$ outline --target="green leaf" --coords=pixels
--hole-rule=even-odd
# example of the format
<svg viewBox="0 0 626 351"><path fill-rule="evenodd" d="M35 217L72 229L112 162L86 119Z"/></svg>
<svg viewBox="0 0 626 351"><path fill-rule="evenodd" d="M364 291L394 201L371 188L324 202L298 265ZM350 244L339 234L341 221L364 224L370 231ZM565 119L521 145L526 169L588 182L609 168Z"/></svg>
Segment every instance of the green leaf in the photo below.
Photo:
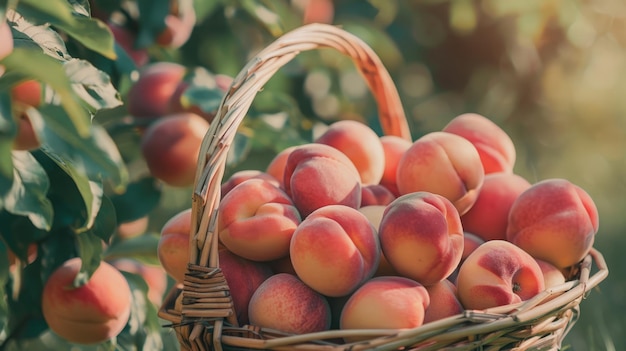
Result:
<svg viewBox="0 0 626 351"><path fill-rule="evenodd" d="M67 50L65 43L59 34L48 25L37 25L27 20L18 13L13 12L8 20L12 30L14 43L14 47L19 48L38 50L42 50L47 55L58 60L67 60L71 58Z"/></svg>
<svg viewBox="0 0 626 351"><path fill-rule="evenodd" d="M70 227L55 227L46 238L39 242L39 249L37 257L34 263L41 265L38 269L38 279L43 282L47 281L50 275L67 260L78 256L78 249L76 240L77 236Z"/></svg>
<svg viewBox="0 0 626 351"><path fill-rule="evenodd" d="M136 259L147 264L157 265L160 264L157 254L159 236L154 234L146 234L123 240L116 241L107 247L104 253L104 258L108 261L120 258L131 258Z"/></svg>
<svg viewBox="0 0 626 351"><path fill-rule="evenodd" d="M50 233L35 227L27 217L18 215L12 214L7 211L0 211L0 235L6 244L17 257L24 261L28 260L28 254L29 246L48 237Z"/></svg>
<svg viewBox="0 0 626 351"><path fill-rule="evenodd" d="M53 208L51 203L47 197L47 193L50 185L48 177L45 171L33 156L33 155L26 151L13 151L14 176L13 185L10 191L4 198L4 208L9 212L18 215L27 216L36 228L48 231L52 227L53 213Z"/></svg>
<svg viewBox="0 0 626 351"><path fill-rule="evenodd" d="M264 1L256 0L240 0L238 6L240 7L245 11L253 18L266 28L274 37L278 37L285 33L285 25L282 21L280 16L267 6Z"/></svg>
<svg viewBox="0 0 626 351"><path fill-rule="evenodd" d="M237 132L234 137L234 139L228 153L226 161L226 166L231 167L235 166L241 162L246 159L251 150L252 146L251 136L243 133Z"/></svg>
<svg viewBox="0 0 626 351"><path fill-rule="evenodd" d="M137 0L137 4L139 9L139 31L137 37L136 46L141 48L149 46L155 42L156 38L165 28L165 17L170 13L170 0Z"/></svg>
<svg viewBox="0 0 626 351"><path fill-rule="evenodd" d="M37 112L30 115L34 127L43 144L42 148L63 158L65 162L71 162L76 169L91 179L106 180L111 182L117 191L122 191L128 182L128 172L116 144L102 127L95 124L91 126L91 135L83 138L75 128L65 111L58 106L52 105L44 105ZM41 123L46 126L44 128L38 127ZM38 122L43 118L44 122Z"/></svg>
<svg viewBox="0 0 626 351"><path fill-rule="evenodd" d="M81 286L87 283L87 282L95 271L100 266L103 255L103 243L102 239L90 230L81 234L76 236L77 247L78 249L78 254L82 262L81 270L74 280L74 286L77 287Z"/></svg>
<svg viewBox="0 0 626 351"><path fill-rule="evenodd" d="M71 83L63 67L62 63L47 55L40 51L31 50L22 48L15 48L12 53L3 60L3 65L5 65L8 72L13 72L16 74L22 75L24 79L30 78L43 82L51 86L58 96L60 102L76 129L79 135L84 136L88 136L90 132L90 116L77 100L75 94L72 89Z"/></svg>
<svg viewBox="0 0 626 351"><path fill-rule="evenodd" d="M181 97L181 105L186 108L193 106L198 106L204 113L215 113L217 110L225 94L218 85L214 74L201 67L197 67L187 74L184 79L189 85L185 90Z"/></svg>
<svg viewBox="0 0 626 351"><path fill-rule="evenodd" d="M118 195L111 196L111 201L115 208L115 213L119 223L129 222L143 217L147 215L158 206L162 192L161 183L157 181L152 177L146 177L130 183L127 187L125 192Z"/></svg>
<svg viewBox="0 0 626 351"><path fill-rule="evenodd" d="M11 109L11 99L9 91L0 91L0 208L3 207L2 197L10 190L13 182L13 164L11 155L13 148L13 140L17 131L17 124L13 117Z"/></svg>
<svg viewBox="0 0 626 351"><path fill-rule="evenodd" d="M86 104L93 114L98 110L106 108L113 108L122 105L122 101L120 95L116 89L111 83L110 77L105 73L99 70L88 61L77 59L72 59L64 64L65 71L76 93Z"/></svg>
<svg viewBox="0 0 626 351"><path fill-rule="evenodd" d="M83 351L113 351L117 350L117 343L115 337L102 343L97 344L85 345L71 343L56 334L48 329L33 338L15 340L11 340L6 346L6 351L38 350L39 351L58 351L62 350Z"/></svg>
<svg viewBox="0 0 626 351"><path fill-rule="evenodd" d="M43 24L48 23L62 30L88 48L108 58L113 59L117 58L113 49L114 39L112 33L104 23L98 20L87 16L76 11L68 1L62 0L49 0L45 1L35 0L21 0L18 4L16 11L31 21L37 21L36 24Z"/></svg>
<svg viewBox="0 0 626 351"><path fill-rule="evenodd" d="M111 237L114 233L117 227L118 222L116 215L116 210L111 201L107 196L103 196L101 205L92 227L89 231L96 236L106 243L108 243Z"/></svg>

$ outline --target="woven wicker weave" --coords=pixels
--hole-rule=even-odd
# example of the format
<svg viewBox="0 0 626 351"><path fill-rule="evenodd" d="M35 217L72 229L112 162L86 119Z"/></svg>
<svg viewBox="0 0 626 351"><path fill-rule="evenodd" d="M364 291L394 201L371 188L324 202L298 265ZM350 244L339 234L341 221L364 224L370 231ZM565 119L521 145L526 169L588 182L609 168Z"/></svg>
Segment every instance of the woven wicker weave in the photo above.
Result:
<svg viewBox="0 0 626 351"><path fill-rule="evenodd" d="M462 314L426 324L418 328L402 330L333 330L310 334L290 335L260 327L238 324L227 284L219 266L216 221L220 198L220 185L223 179L228 151L237 129L256 95L275 72L301 52L316 49L331 48L349 57L362 74L378 104L380 122L385 135L396 135L411 140L411 136L397 91L388 73L378 57L363 41L341 29L330 25L313 24L301 27L282 36L255 56L234 79L205 138L201 149L192 202L192 225L189 262L184 284L173 289L158 312L160 317L171 322L183 350L242 350L261 349L284 350L509 350L559 350L564 337L579 317L579 306L584 297L608 275L608 270L601 253L594 249L581 263L573 268L566 283L548 290L525 302L479 311L466 311ZM337 341L350 336L362 336L366 341L350 344Z"/></svg>

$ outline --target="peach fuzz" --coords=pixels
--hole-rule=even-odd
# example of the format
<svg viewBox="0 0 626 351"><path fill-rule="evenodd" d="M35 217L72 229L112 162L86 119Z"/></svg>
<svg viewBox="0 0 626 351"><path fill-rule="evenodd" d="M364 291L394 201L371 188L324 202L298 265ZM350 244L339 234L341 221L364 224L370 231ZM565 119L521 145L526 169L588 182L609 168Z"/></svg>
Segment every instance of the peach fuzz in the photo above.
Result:
<svg viewBox="0 0 626 351"><path fill-rule="evenodd" d="M379 136L366 124L353 120L341 120L331 124L325 132L314 140L317 143L325 144L334 147L342 152L353 162L359 173L362 184L378 184L382 177L384 171L385 161L385 154Z"/></svg>
<svg viewBox="0 0 626 351"><path fill-rule="evenodd" d="M329 304L325 297L309 287L295 276L287 273L280 273L270 277L262 283L252 296L249 306L249 318L252 325L295 334L303 334L323 331L329 329L331 317Z"/></svg>
<svg viewBox="0 0 626 351"><path fill-rule="evenodd" d="M480 310L524 301L534 296L545 289L543 274L535 259L522 249L507 241L501 240L492 240L486 242L477 248L464 262L460 267L457 279L457 290L459 299L465 308Z"/></svg>
<svg viewBox="0 0 626 351"><path fill-rule="evenodd" d="M454 270L460 261L464 245L463 231L458 213L451 202L443 196L427 192L416 192L399 197L387 206L380 223L379 235L382 251L393 268L401 275L417 281L424 285L434 284L448 277Z"/></svg>
<svg viewBox="0 0 626 351"><path fill-rule="evenodd" d="M378 205L387 205L397 198L388 188L387 188L382 185L378 184L372 184L368 185L363 185L361 188L361 207L365 206Z"/></svg>
<svg viewBox="0 0 626 351"><path fill-rule="evenodd" d="M283 183L286 164L290 153L296 148L296 146L292 146L284 149L275 155L270 162L266 168L265 173L269 174L278 180L280 184L280 187L285 188Z"/></svg>
<svg viewBox="0 0 626 351"><path fill-rule="evenodd" d="M218 214L218 234L221 243L232 252L242 257L256 261L268 261L278 259L288 255L291 238L301 221L300 215L288 195L282 190L270 182L262 179L250 179L243 182L231 190L221 201Z"/></svg>
<svg viewBox="0 0 626 351"><path fill-rule="evenodd" d="M519 195L532 185L524 178L518 175L511 173L492 173L486 175L482 186L475 202L471 208L465 214L461 216L461 220L464 230L479 236L484 240L506 240L506 235L509 212L512 205Z"/></svg>
<svg viewBox="0 0 626 351"><path fill-rule="evenodd" d="M381 220L386 207L385 205L370 205L359 208L359 212L363 213L374 227L378 235L378 229L380 225ZM378 276L399 275L393 268L385 257L381 248L380 256L380 260L374 276Z"/></svg>
<svg viewBox="0 0 626 351"><path fill-rule="evenodd" d="M455 134L463 137L472 143L477 149L485 174L501 172L512 172L516 159L516 152L514 144L509 135L499 126L491 120L479 114L473 113L466 113L453 118L441 131Z"/></svg>
<svg viewBox="0 0 626 351"><path fill-rule="evenodd" d="M425 287L416 281L403 277L389 276L371 278L350 296L343 308L340 319L340 329L400 329L415 328L421 326L424 321L425 312L430 303L430 298ZM359 340L355 336L346 341Z"/></svg>
<svg viewBox="0 0 626 351"><path fill-rule="evenodd" d="M254 178L255 179L261 179L266 180L276 186L280 186L278 180L274 177L266 173L259 170L241 170L233 173L227 180L222 183L221 188L221 196L222 198L231 190L236 186L246 180Z"/></svg>
<svg viewBox="0 0 626 351"><path fill-rule="evenodd" d="M54 270L45 283L42 293L42 307L43 316L50 329L58 335L70 342L78 344L94 344L103 342L117 336L128 322L132 300L131 291L127 281L122 274L108 263L102 262L86 283L78 287L73 286L74 280L80 271L82 263L79 257L70 259Z"/></svg>
<svg viewBox="0 0 626 351"><path fill-rule="evenodd" d="M424 323L427 323L462 313L464 309L457 296L457 290L455 285L446 278L438 283L425 287L429 295L430 303L425 312Z"/></svg>
<svg viewBox="0 0 626 351"><path fill-rule="evenodd" d="M219 266L223 273L229 288L230 295L231 295L237 320L241 326L249 323L248 309L251 298L254 293L261 284L272 275L272 271L268 265L264 263L251 261L236 255L226 249L220 249L218 252Z"/></svg>
<svg viewBox="0 0 626 351"><path fill-rule="evenodd" d="M157 249L158 258L162 266L169 275L178 283L182 283L186 272L189 255L189 245L191 225L191 220L192 210L190 208L181 211L172 216L163 226L160 233L160 237Z"/></svg>
<svg viewBox="0 0 626 351"><path fill-rule="evenodd" d="M544 284L546 289L554 287L565 283L566 279L563 273L558 268L551 264L543 260L535 259L539 266L543 274L544 280Z"/></svg>
<svg viewBox="0 0 626 351"><path fill-rule="evenodd" d="M536 258L544 260L561 269L574 265L584 258L591 249L599 224L598 212L595 204L591 197L583 189L567 180L554 178L544 180L534 184L520 195L511 207L507 229L507 240L517 245Z"/></svg>
<svg viewBox="0 0 626 351"><path fill-rule="evenodd" d="M476 148L467 140L457 135L443 132L431 132L417 139L405 153L400 160L397 171L397 184L400 194L406 194L419 191L427 191L441 195L451 201L461 215L468 211L476 200L484 179L484 171Z"/></svg>
<svg viewBox="0 0 626 351"><path fill-rule="evenodd" d="M167 62L163 61L148 64L142 67L139 73L139 78L133 83L128 92L126 100L127 110L133 117L146 118L157 118L170 113L170 100L178 87L187 71L186 67L176 62Z"/></svg>
<svg viewBox="0 0 626 351"><path fill-rule="evenodd" d="M411 146L412 142L404 138L393 135L380 136L380 141L383 147L385 158L385 163L383 175L379 183L389 189L396 197L400 195L397 185L397 170L399 162L403 155Z"/></svg>
<svg viewBox="0 0 626 351"><path fill-rule="evenodd" d="M364 214L353 208L341 205L329 205L316 210L303 220L294 233L290 245L290 255L293 266L299 278L306 284L323 295L335 297L349 294L368 279L372 277L379 263L380 257L380 248L376 230Z"/></svg>
<svg viewBox="0 0 626 351"><path fill-rule="evenodd" d="M143 234L147 231L149 223L149 216L146 215L137 219L121 223L119 223L116 230L116 234L119 238L123 239L127 239L139 236Z"/></svg>
<svg viewBox="0 0 626 351"><path fill-rule="evenodd" d="M285 167L283 182L286 192L292 199L303 218L307 216L312 212L327 205L344 205L357 209L361 203L361 183L358 171L348 157L339 150L325 144L309 143L297 147L289 154Z"/></svg>

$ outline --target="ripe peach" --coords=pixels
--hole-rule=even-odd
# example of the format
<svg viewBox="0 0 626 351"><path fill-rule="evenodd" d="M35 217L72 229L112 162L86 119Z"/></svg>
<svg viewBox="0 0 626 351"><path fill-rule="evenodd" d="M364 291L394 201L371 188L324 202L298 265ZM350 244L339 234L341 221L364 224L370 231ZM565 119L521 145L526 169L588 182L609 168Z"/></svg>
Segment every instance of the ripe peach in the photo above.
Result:
<svg viewBox="0 0 626 351"><path fill-rule="evenodd" d="M148 127L142 137L141 144L141 151L151 175L171 186L178 187L184 187L193 185L196 173L197 163L202 141L209 128L208 122L201 117L190 113L182 113L164 117L156 121Z"/></svg>
<svg viewBox="0 0 626 351"><path fill-rule="evenodd" d="M138 80L133 83L128 92L126 99L128 112L134 117L145 118L157 118L165 115L170 112L169 108L170 100L186 73L186 67L178 63L161 61L154 63L148 64L141 69Z"/></svg>
<svg viewBox="0 0 626 351"><path fill-rule="evenodd" d="M378 184L372 184L368 185L363 185L361 189L361 207L365 206L378 205L387 205L397 198L388 188L387 188L382 185Z"/></svg>
<svg viewBox="0 0 626 351"><path fill-rule="evenodd" d="M365 215L376 230L377 234L383 214L386 208L386 205L369 205L367 206L363 206L358 210ZM385 257L381 248L380 255L380 260L374 276L382 276L399 275L393 268Z"/></svg>
<svg viewBox="0 0 626 351"><path fill-rule="evenodd" d="M335 11L334 4L332 0L308 0L304 2L303 22L304 24L313 23L324 23L331 24L333 21Z"/></svg>
<svg viewBox="0 0 626 351"><path fill-rule="evenodd" d="M425 287L429 295L430 303L425 312L424 323L430 322L462 313L464 309L457 296L457 290L455 285L446 278L438 283Z"/></svg>
<svg viewBox="0 0 626 351"><path fill-rule="evenodd" d="M293 266L299 278L310 287L322 294L334 297L345 295L352 292L365 281L372 277L379 263L380 257L380 248L376 230L364 214L353 208L341 205L329 205L316 210L303 220L293 234L290 246L290 255Z"/></svg>
<svg viewBox="0 0 626 351"><path fill-rule="evenodd" d="M281 188L285 188L283 183L285 170L287 159L289 155L297 146L292 146L284 149L274 156L274 157L270 162L264 172L272 176L278 180Z"/></svg>
<svg viewBox="0 0 626 351"><path fill-rule="evenodd" d="M507 230L507 239L529 253L534 257L548 262L560 269L568 267L577 263L585 257L592 247L599 223L598 212L593 200L583 189L567 180L554 178L541 181L534 184L520 195L511 206Z"/></svg>
<svg viewBox="0 0 626 351"><path fill-rule="evenodd" d="M331 146L339 150L347 156L355 166L359 173L362 184L378 184L382 177L384 171L385 161L385 154L379 136L367 125L354 120L343 120L332 123L324 133L315 139L315 142Z"/></svg>
<svg viewBox="0 0 626 351"><path fill-rule="evenodd" d="M310 288L295 276L285 273L280 273L270 277L261 284L252 296L249 306L249 318L252 325L273 329L289 333L300 334L323 331L330 328L330 308L328 302L322 295Z"/></svg>
<svg viewBox="0 0 626 351"><path fill-rule="evenodd" d="M474 145L478 152L485 174L501 172L512 172L516 158L516 151L513 142L507 133L491 120L481 115L474 113L465 113L454 118L444 127L442 131L455 134L464 137Z"/></svg>
<svg viewBox="0 0 626 351"><path fill-rule="evenodd" d="M6 20L2 20L0 23L0 60L4 59L7 56L12 53L14 46L13 38L11 29L9 25Z"/></svg>
<svg viewBox="0 0 626 351"><path fill-rule="evenodd" d="M229 287L234 306L234 310L237 316L237 321L242 325L249 323L248 312L249 303L254 293L261 284L273 274L268 265L264 263L251 261L236 255L226 249L220 249L218 252L219 266L223 273Z"/></svg>
<svg viewBox="0 0 626 351"><path fill-rule="evenodd" d="M396 197L400 195L397 185L397 169L400 160L404 154L412 145L411 141L401 137L393 135L387 135L380 137L384 152L385 164L383 175L379 183L389 189Z"/></svg>
<svg viewBox="0 0 626 351"><path fill-rule="evenodd" d="M543 260L535 259L537 262L543 274L544 280L544 284L546 289L554 287L563 284L566 280L564 274L558 268L551 264Z"/></svg>
<svg viewBox="0 0 626 351"><path fill-rule="evenodd" d="M179 283L183 282L187 267L189 256L189 245L191 226L191 208L180 211L170 218L163 226L161 230L157 251L158 258L162 266L171 277Z"/></svg>
<svg viewBox="0 0 626 351"><path fill-rule="evenodd" d="M226 181L222 183L221 188L221 196L222 198L231 190L236 186L248 179L262 179L268 181L272 184L278 187L279 183L277 179L270 175L266 173L259 170L240 170L232 174Z"/></svg>
<svg viewBox="0 0 626 351"><path fill-rule="evenodd" d="M193 4L193 0L188 0L184 1L177 1L173 3L179 4L174 10L165 17L165 27L161 33L157 36L156 41L157 45L169 48L179 48L188 41L196 23L196 13Z"/></svg>
<svg viewBox="0 0 626 351"><path fill-rule="evenodd" d="M137 34L130 29L111 21L107 21L107 25L111 31L116 42L119 46L131 59L137 67L142 67L149 63L150 58L147 48L137 48L136 46Z"/></svg>
<svg viewBox="0 0 626 351"><path fill-rule="evenodd" d="M11 88L11 97L13 102L26 106L36 108L40 106L42 102L43 89L41 83L35 80L27 80L17 84Z"/></svg>
<svg viewBox="0 0 626 351"><path fill-rule="evenodd" d="M484 171L476 148L464 138L454 134L442 132L432 132L417 139L405 153L400 160L397 171L397 185L401 195L419 191L426 191L442 195L453 203L461 215L468 211L476 200L484 179Z"/></svg>
<svg viewBox="0 0 626 351"><path fill-rule="evenodd" d="M114 337L120 333L129 319L132 297L130 288L123 275L108 263L102 261L87 283L79 287L74 287L73 282L80 270L82 263L81 258L72 258L56 269L49 277L44 286L42 293L42 311L49 328L61 337L73 343L82 344L93 344L103 342Z"/></svg>
<svg viewBox="0 0 626 351"><path fill-rule="evenodd" d="M463 235L464 242L463 251L460 262L452 273L448 278L451 282L455 283L458 275L458 271L460 267L467 257L478 247L486 241L478 236L472 233L465 231Z"/></svg>
<svg viewBox="0 0 626 351"><path fill-rule="evenodd" d="M284 174L283 182L286 192L292 199L303 218L315 210L327 205L338 204L356 208L360 207L361 199L361 183L358 171L348 157L339 150L327 145L318 143L311 143L298 146L288 156Z"/></svg>
<svg viewBox="0 0 626 351"><path fill-rule="evenodd" d="M484 309L524 301L544 290L544 278L541 270L535 259L522 249L507 241L501 240L490 240L478 247L464 262L460 267L457 279L457 289L459 298L465 309Z"/></svg>
<svg viewBox="0 0 626 351"><path fill-rule="evenodd" d="M460 261L464 246L463 231L458 213L451 202L441 195L425 192L416 192L399 197L387 206L380 223L379 234L381 246L384 254L391 265L399 274L417 281L424 285L431 285L448 277L453 271Z"/></svg>
<svg viewBox="0 0 626 351"><path fill-rule="evenodd" d="M131 221L120 223L117 227L116 234L119 238L123 239L127 239L139 236L145 233L148 228L149 218L146 214L146 216Z"/></svg>
<svg viewBox="0 0 626 351"><path fill-rule="evenodd" d="M415 328L421 326L424 321L425 312L430 303L430 298L426 288L416 281L404 277L390 276L374 277L368 281L355 291L343 307L340 319L340 329L398 329Z"/></svg>
<svg viewBox="0 0 626 351"><path fill-rule="evenodd" d="M218 233L221 243L232 252L245 258L256 261L268 261L278 259L288 255L291 238L301 220L298 211L286 193L268 181L261 179L249 179L236 186L222 198L218 215Z"/></svg>
<svg viewBox="0 0 626 351"><path fill-rule="evenodd" d="M40 147L41 144L38 137L26 112L20 114L17 129L17 133L13 141L13 150L34 150Z"/></svg>
<svg viewBox="0 0 626 351"><path fill-rule="evenodd" d="M506 240L506 234L509 212L513 203L520 194L532 185L524 178L513 173L501 173L492 173L485 175L484 181L475 203L465 214L461 216L461 220L464 230L479 236L485 240Z"/></svg>
<svg viewBox="0 0 626 351"><path fill-rule="evenodd" d="M133 259L127 258L121 258L109 262L112 266L121 271L136 274L142 277L148 286L148 291L147 296L150 301L157 306L160 306L167 288L167 275L164 269L160 266L153 266L145 264Z"/></svg>

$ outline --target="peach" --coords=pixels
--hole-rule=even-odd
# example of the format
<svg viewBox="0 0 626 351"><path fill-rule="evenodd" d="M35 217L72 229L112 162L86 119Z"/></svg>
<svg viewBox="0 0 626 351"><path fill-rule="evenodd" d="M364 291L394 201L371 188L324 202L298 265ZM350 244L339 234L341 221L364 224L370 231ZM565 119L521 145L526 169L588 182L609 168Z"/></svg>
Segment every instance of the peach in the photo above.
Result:
<svg viewBox="0 0 626 351"><path fill-rule="evenodd" d="M313 23L323 23L332 24L335 12L335 6L333 0L305 0L303 6L304 6L303 13L303 18L302 20L304 24Z"/></svg>
<svg viewBox="0 0 626 351"><path fill-rule="evenodd" d="M145 264L133 259L127 258L121 258L109 262L112 266L121 271L139 275L144 280L148 287L147 296L150 301L157 306L160 306L167 288L167 274L161 266L154 266Z"/></svg>
<svg viewBox="0 0 626 351"><path fill-rule="evenodd" d="M11 97L13 102L25 106L38 108L42 104L43 89L41 83L35 80L27 80L17 84L11 88Z"/></svg>
<svg viewBox="0 0 626 351"><path fill-rule="evenodd" d="M426 310L430 303L430 297L425 287L416 281L404 277L390 276L372 278L355 291L345 304L341 313L340 322L340 329L397 329L416 328L423 324Z"/></svg>
<svg viewBox="0 0 626 351"><path fill-rule="evenodd" d="M372 277L379 263L380 257L380 248L376 230L364 214L353 208L341 205L329 205L316 210L303 220L293 234L290 246L290 255L293 266L299 278L306 284L323 295L335 297L349 294L368 279Z"/></svg>
<svg viewBox="0 0 626 351"><path fill-rule="evenodd" d="M270 162L266 168L264 172L268 174L279 180L281 189L285 187L283 183L285 170L287 159L289 155L297 146L292 146L284 149L275 155Z"/></svg>
<svg viewBox="0 0 626 351"><path fill-rule="evenodd" d="M4 59L7 56L12 53L14 48L14 44L12 32L10 27L6 20L0 20L0 60Z"/></svg>
<svg viewBox="0 0 626 351"><path fill-rule="evenodd" d="M145 65L141 70L138 79L133 83L128 92L126 99L128 112L134 117L145 118L157 118L165 115L170 112L169 108L170 100L187 71L186 67L178 63L172 62L162 61Z"/></svg>
<svg viewBox="0 0 626 351"><path fill-rule="evenodd" d="M535 259L522 249L507 241L501 240L490 240L481 245L469 255L459 269L457 280L457 288L459 299L466 309L485 309L524 301L543 291L545 287L543 274Z"/></svg>
<svg viewBox="0 0 626 351"><path fill-rule="evenodd" d="M197 101L191 101L183 94L186 94L188 89L192 88L192 82L184 78L178 85L169 102L168 113L191 112L201 116L209 122L213 120L217 112L218 104L214 105L212 109L207 108L212 105L202 106L195 103ZM214 75L207 77L203 77L202 84L204 89L212 89L213 94L217 94L211 98L215 99L219 96L220 100L232 82L232 77L225 75ZM228 84L225 88L223 84ZM209 84L214 84L214 87L213 87ZM207 80L212 79L212 82Z"/></svg>
<svg viewBox="0 0 626 351"><path fill-rule="evenodd" d="M455 134L464 137L474 145L478 152L485 174L501 172L512 172L516 158L516 151L513 142L507 133L491 120L481 115L474 113L465 113L454 118L444 127L442 131Z"/></svg>
<svg viewBox="0 0 626 351"><path fill-rule="evenodd" d="M361 207L365 206L378 205L387 205L397 198L389 189L382 185L378 184L371 184L369 185L363 185L361 188Z"/></svg>
<svg viewBox="0 0 626 351"><path fill-rule="evenodd" d="M451 202L441 195L425 192L416 192L399 197L387 206L380 223L379 234L382 251L391 265L399 274L417 281L424 285L431 285L448 277L460 262L464 244L463 231L458 213Z"/></svg>
<svg viewBox="0 0 626 351"><path fill-rule="evenodd" d="M45 283L42 293L42 307L43 316L50 329L58 335L70 342L80 344L93 344L103 342L117 336L128 322L132 299L131 290L124 276L108 263L102 262L86 283L80 286L74 286L74 281L83 264L79 257L70 259L54 270Z"/></svg>
<svg viewBox="0 0 626 351"><path fill-rule="evenodd" d="M173 4L177 4L177 5L172 12L166 15L165 19L165 27L161 33L159 33L156 39L156 44L163 47L177 49L187 42L193 30L196 23L196 13L193 4L193 0L174 1Z"/></svg>
<svg viewBox="0 0 626 351"><path fill-rule="evenodd" d="M464 309L457 296L457 290L455 285L446 278L438 283L425 287L429 295L430 303L426 309L424 319L424 323L427 323L462 313Z"/></svg>
<svg viewBox="0 0 626 351"><path fill-rule="evenodd" d="M318 332L330 329L330 308L327 300L320 294L309 287L295 276L287 273L280 273L270 277L261 284L252 296L249 306L249 318L252 325L273 329L288 333L299 334Z"/></svg>
<svg viewBox="0 0 626 351"><path fill-rule="evenodd" d="M20 114L18 121L17 132L13 141L13 150L34 150L40 147L41 143L28 116L26 112Z"/></svg>
<svg viewBox="0 0 626 351"><path fill-rule="evenodd" d="M249 179L238 185L225 195L220 204L218 216L218 233L220 241L224 246L234 253L245 258L256 261L268 261L278 259L288 255L291 238L301 220L298 211L289 197L285 192L270 182L262 179Z"/></svg>
<svg viewBox="0 0 626 351"><path fill-rule="evenodd" d="M327 145L318 143L310 143L296 147L289 155L286 162L283 183L286 191L293 201L303 218L307 216L312 212L327 205L345 205L356 209L361 205L361 183L359 173L348 157L339 150Z"/></svg>
<svg viewBox="0 0 626 351"><path fill-rule="evenodd" d="M513 173L501 173L492 173L485 175L483 184L478 195L475 203L466 213L461 216L461 220L464 230L479 236L485 240L506 240L506 235L509 212L513 203L520 194L532 185L524 178Z"/></svg>
<svg viewBox="0 0 626 351"><path fill-rule="evenodd" d="M223 273L229 288L238 322L241 326L249 323L248 310L249 304L253 294L262 283L272 275L272 271L268 265L264 263L251 261L236 255L226 249L220 249L218 252L219 266Z"/></svg>
<svg viewBox="0 0 626 351"><path fill-rule="evenodd" d="M385 154L379 136L367 125L354 120L341 120L331 124L326 131L314 140L317 143L325 144L333 147L339 150L347 156L355 166L359 173L362 184L378 184L382 177L384 171L385 161Z"/></svg>
<svg viewBox="0 0 626 351"><path fill-rule="evenodd" d="M368 219L372 224L376 230L377 234L383 214L386 208L386 205L370 205L366 206L359 207L359 212L363 213ZM385 257L381 248L380 257L380 261L374 276L378 276L399 275L393 268Z"/></svg>
<svg viewBox="0 0 626 351"><path fill-rule="evenodd" d="M173 187L187 187L193 185L197 167L197 162L203 138L209 128L209 123L200 116L190 113L179 113L181 114L170 115L155 121L146 130L141 139L141 151L150 172L154 177Z"/></svg>
<svg viewBox="0 0 626 351"><path fill-rule="evenodd" d="M404 154L412 145L411 141L401 137L393 135L380 136L380 141L383 147L384 153L385 163L383 175L379 183L389 189L396 197L400 195L397 185L397 169L400 160Z"/></svg>
<svg viewBox="0 0 626 351"><path fill-rule="evenodd" d="M463 251L460 262L452 273L448 278L451 282L455 283L458 275L458 271L460 267L467 257L478 247L486 241L478 236L472 233L465 231L463 235L464 241Z"/></svg>
<svg viewBox="0 0 626 351"><path fill-rule="evenodd" d="M111 31L116 42L123 51L127 54L137 67L142 67L149 63L150 58L147 48L136 48L137 35L134 31L121 25L115 23L111 21L107 21L107 25Z"/></svg>
<svg viewBox="0 0 626 351"><path fill-rule="evenodd" d="M263 179L268 181L274 185L278 187L279 183L277 179L270 175L266 173L259 170L241 170L233 173L227 180L222 183L221 188L221 196L222 198L231 190L236 186L246 180L254 178L257 179Z"/></svg>
<svg viewBox="0 0 626 351"><path fill-rule="evenodd" d="M158 258L162 266L169 275L178 283L182 283L186 272L189 256L189 245L191 226L191 220L192 210L190 208L181 211L172 216L162 227L159 241L157 249Z"/></svg>
<svg viewBox="0 0 626 351"><path fill-rule="evenodd" d="M554 287L565 283L566 279L563 273L558 268L551 264L543 260L535 259L539 266L543 274L544 280L544 284L546 289Z"/></svg>
<svg viewBox="0 0 626 351"><path fill-rule="evenodd" d="M599 220L596 205L588 193L578 186L565 179L552 178L544 180L534 184L520 195L512 205L510 211L506 236L509 241L520 247L536 258L544 260L554 265L559 269L563 269L577 263L587 255L593 244L595 235L598 230Z"/></svg>
<svg viewBox="0 0 626 351"><path fill-rule="evenodd" d="M136 219L121 223L117 227L116 234L119 238L123 239L127 239L139 236L143 234L147 231L149 223L149 218L147 215Z"/></svg>
<svg viewBox="0 0 626 351"><path fill-rule="evenodd" d="M416 140L400 159L397 171L397 184L399 192L403 194L420 191L426 191L442 195L453 203L461 215L468 211L476 200L484 179L484 172L477 150L469 141L457 135L443 132L433 132L425 135Z"/></svg>

